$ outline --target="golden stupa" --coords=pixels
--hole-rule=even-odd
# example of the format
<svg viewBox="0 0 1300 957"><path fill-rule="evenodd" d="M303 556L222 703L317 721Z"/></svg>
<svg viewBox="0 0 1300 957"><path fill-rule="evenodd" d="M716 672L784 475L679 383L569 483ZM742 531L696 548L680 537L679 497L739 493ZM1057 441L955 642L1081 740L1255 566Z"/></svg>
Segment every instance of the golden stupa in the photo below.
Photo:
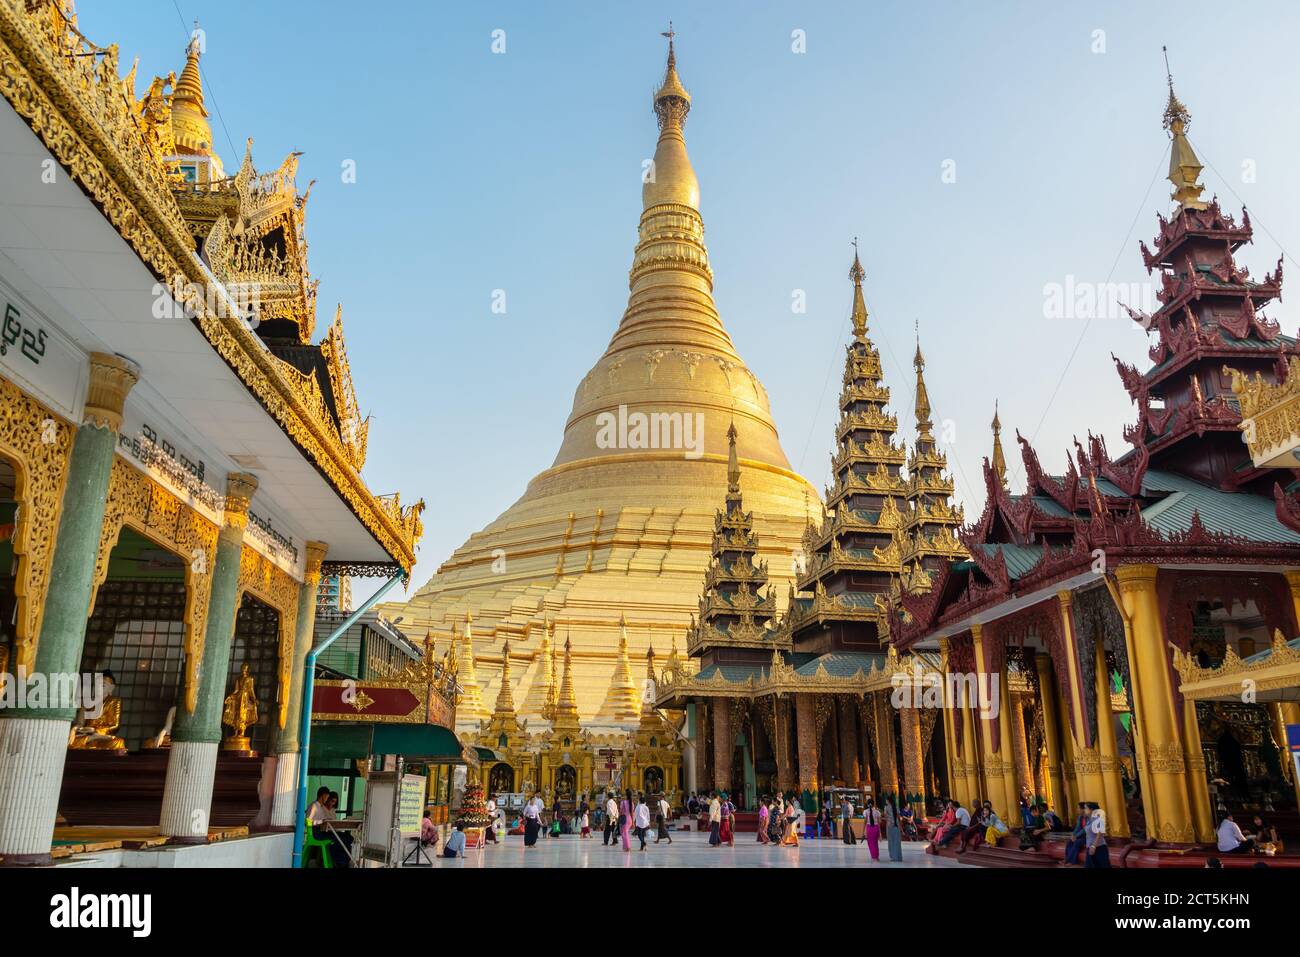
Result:
<svg viewBox="0 0 1300 957"><path fill-rule="evenodd" d="M670 35L666 72L653 104L661 135L642 190L643 206L626 311L606 350L577 388L559 451L551 467L534 477L519 501L457 550L403 607L388 609L414 628L448 637L472 613L477 674L486 701L500 683L502 645L509 640L516 664L532 655L522 679L520 718L546 719L547 683L556 681L547 629L559 622L572 640L574 689L581 718L586 725L638 725L623 685L628 656L644 656L657 635L662 646L686 630L702 591L716 512L727 487L728 428L734 420L748 506L752 507L763 556L783 602L810 507L821 508L816 489L791 469L779 440L764 387L736 351L715 307L697 183L682 133L691 101L677 74ZM622 619L626 618L626 649L620 654Z"/></svg>

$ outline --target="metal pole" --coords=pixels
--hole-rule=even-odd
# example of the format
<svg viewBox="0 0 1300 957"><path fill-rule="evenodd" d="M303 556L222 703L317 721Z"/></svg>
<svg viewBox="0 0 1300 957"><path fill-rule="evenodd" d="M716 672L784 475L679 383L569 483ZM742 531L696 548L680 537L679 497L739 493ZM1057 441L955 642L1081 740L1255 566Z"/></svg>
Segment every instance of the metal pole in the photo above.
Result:
<svg viewBox="0 0 1300 957"><path fill-rule="evenodd" d="M297 774L298 793L296 803L293 846L291 864L295 869L301 866L305 829L305 818L307 806L307 785L312 706L314 694L314 671L317 657L368 611L396 584L405 578L405 572L399 571L375 592L318 646L313 647L307 654L303 684L302 710L300 724L300 744Z"/></svg>

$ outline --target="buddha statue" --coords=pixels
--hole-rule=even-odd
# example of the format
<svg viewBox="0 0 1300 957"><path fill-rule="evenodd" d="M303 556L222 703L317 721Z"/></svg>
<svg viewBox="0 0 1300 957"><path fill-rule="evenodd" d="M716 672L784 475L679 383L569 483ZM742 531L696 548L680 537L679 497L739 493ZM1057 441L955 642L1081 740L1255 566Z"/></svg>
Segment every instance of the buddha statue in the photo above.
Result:
<svg viewBox="0 0 1300 957"><path fill-rule="evenodd" d="M100 706L94 715L83 708L79 713L79 720L70 733L68 748L75 750L100 750L125 752L126 746L123 739L113 734L121 725L121 699L115 694L116 684L111 671L105 671L102 676L102 694Z"/></svg>
<svg viewBox="0 0 1300 957"><path fill-rule="evenodd" d="M222 750L247 752L251 750L251 743L246 734L248 728L256 723L259 715L254 680L250 673L250 666L246 661L242 666L233 691L224 701L222 723L233 731L222 743Z"/></svg>

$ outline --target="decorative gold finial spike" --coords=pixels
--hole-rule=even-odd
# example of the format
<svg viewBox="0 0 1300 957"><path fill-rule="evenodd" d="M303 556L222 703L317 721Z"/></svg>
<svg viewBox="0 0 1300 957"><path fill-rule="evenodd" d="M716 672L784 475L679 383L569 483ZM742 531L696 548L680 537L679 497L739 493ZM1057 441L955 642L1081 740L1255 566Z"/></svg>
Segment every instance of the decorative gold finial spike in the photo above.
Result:
<svg viewBox="0 0 1300 957"><path fill-rule="evenodd" d="M1185 133L1190 124L1190 112L1175 94L1166 47L1161 47L1164 53L1167 73L1168 98L1163 117L1163 127L1171 137L1170 161L1168 177L1174 188L1170 198L1182 209L1204 209L1208 206L1201 198L1204 187L1198 181L1203 168Z"/></svg>
<svg viewBox="0 0 1300 957"><path fill-rule="evenodd" d="M932 426L931 416L932 412L924 377L925 360L919 342L919 320L916 325L917 332L916 347L913 364L916 371L916 389L915 410L917 429L923 435L928 434Z"/></svg>
<svg viewBox="0 0 1300 957"><path fill-rule="evenodd" d="M727 433L729 445L728 462L728 493L732 495L739 493L740 471L736 444L737 432L733 419Z"/></svg>
<svg viewBox="0 0 1300 957"><path fill-rule="evenodd" d="M1001 439L1001 425L998 410L998 404L995 399L995 414L991 424L993 436L992 466L1003 490L1009 488L1006 477L1007 467Z"/></svg>
<svg viewBox="0 0 1300 957"><path fill-rule="evenodd" d="M864 339L867 334L867 326L868 314L862 292L862 283L866 276L865 271L860 263L857 237L853 238L852 244L854 248L854 260L849 272L849 277L854 286L854 294L852 310L852 320L854 337L858 339Z"/></svg>

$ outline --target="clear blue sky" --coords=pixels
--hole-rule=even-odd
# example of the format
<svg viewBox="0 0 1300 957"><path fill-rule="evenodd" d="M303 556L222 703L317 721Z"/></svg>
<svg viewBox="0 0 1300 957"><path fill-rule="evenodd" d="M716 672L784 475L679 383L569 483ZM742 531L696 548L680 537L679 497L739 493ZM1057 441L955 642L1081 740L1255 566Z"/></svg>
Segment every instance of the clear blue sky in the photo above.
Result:
<svg viewBox="0 0 1300 957"><path fill-rule="evenodd" d="M819 487L826 479L850 301L850 238L860 237L872 327L903 428L911 433L913 323L919 319L935 419L951 421L956 439L948 449L969 519L979 514L993 403L999 398L1015 485L1024 483L1013 429L1034 435L1045 468L1060 470L1072 436L1101 429L1116 455L1133 411L1108 355L1145 363L1146 337L1127 319L1044 318L1046 283L1146 282L1137 247L1167 209L1164 44L1168 44L1178 93L1192 111L1191 138L1207 168L1202 181L1233 211L1248 203L1257 239L1239 255L1257 277L1272 269L1282 248L1300 251L1299 141L1292 110L1300 92L1295 4L1135 4L937 3L483 4L79 0L82 31L140 60L141 91L152 74L181 69L190 21L197 17L208 35L203 67L216 142L232 170L251 135L259 168L274 168L289 150L303 150L299 186L317 178L309 209L310 266L320 282L320 328L341 300L361 406L374 413L366 475L373 489L429 501L415 584L422 584L455 547L501 512L554 457L576 385L603 350L623 311L640 204L640 170L657 137L649 96L663 73L665 21L676 23L680 75L694 98L686 136L698 177L719 309L742 355L766 384L789 459ZM1295 335L1296 307L1278 303L1268 313ZM507 291L507 315L491 314L492 290ZM794 289L807 291L807 314L791 313ZM341 163L356 160L357 183L341 183ZM806 31L806 54L791 52L793 30ZM493 30L505 30L506 53L492 54ZM942 182L944 161L955 160L956 182Z"/></svg>

